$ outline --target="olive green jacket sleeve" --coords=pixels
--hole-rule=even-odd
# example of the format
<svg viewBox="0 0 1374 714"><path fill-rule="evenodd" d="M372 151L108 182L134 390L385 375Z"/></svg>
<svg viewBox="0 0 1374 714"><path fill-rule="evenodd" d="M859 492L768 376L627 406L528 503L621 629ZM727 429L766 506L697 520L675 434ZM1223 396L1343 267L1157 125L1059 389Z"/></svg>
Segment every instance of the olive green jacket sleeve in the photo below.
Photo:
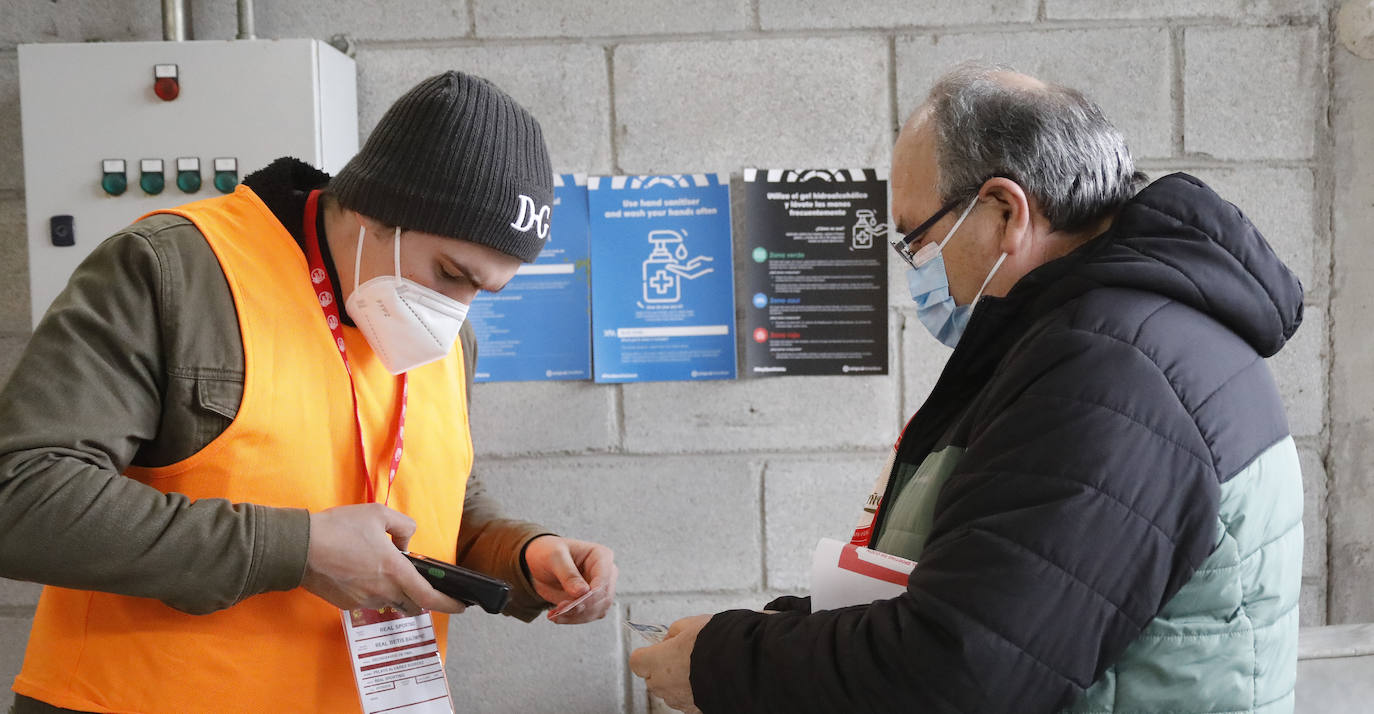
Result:
<svg viewBox="0 0 1374 714"><path fill-rule="evenodd" d="M193 225L177 216L158 215L139 222L102 244L84 261L32 335L0 398L0 577L158 599L186 613L209 613L262 592L297 588L303 576L309 540L309 514L303 510L165 494L121 474L129 465L160 467L189 457L220 434L235 417L243 387L243 353L232 297L212 251ZM531 620L544 605L533 592L519 560L525 544L544 529L501 517L500 510L476 480L469 487L458 544L461 562L512 582L516 593L509 614ZM464 348L473 342L468 328Z"/></svg>
<svg viewBox="0 0 1374 714"><path fill-rule="evenodd" d="M503 614L530 622L549 606L534 590L523 562L524 549L532 539L550 532L537 524L506 518L499 503L487 493L478 471L475 467L468 480L457 550L457 564L500 578L512 585L512 599ZM464 357L470 415L472 381L477 357L477 343L470 324L465 322L459 334Z"/></svg>

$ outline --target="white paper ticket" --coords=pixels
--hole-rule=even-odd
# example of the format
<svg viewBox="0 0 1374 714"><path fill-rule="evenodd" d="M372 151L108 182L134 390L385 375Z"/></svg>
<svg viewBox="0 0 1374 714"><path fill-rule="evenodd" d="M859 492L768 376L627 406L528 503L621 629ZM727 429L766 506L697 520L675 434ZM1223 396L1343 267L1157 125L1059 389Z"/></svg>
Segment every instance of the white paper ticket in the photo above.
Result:
<svg viewBox="0 0 1374 714"><path fill-rule="evenodd" d="M594 595L604 590L604 585L599 585L595 588L590 589L581 596L549 612L547 616L548 620L554 620L577 607Z"/></svg>
<svg viewBox="0 0 1374 714"><path fill-rule="evenodd" d="M660 643L666 639L669 628L665 625L657 624L643 624L633 622L627 619L625 622L626 627L635 632L644 639L652 644Z"/></svg>
<svg viewBox="0 0 1374 714"><path fill-rule="evenodd" d="M390 607L382 610L362 609L341 612L352 665L363 711L367 714L452 714L453 708L443 664L438 651L432 618L428 612L416 617L408 617Z"/></svg>

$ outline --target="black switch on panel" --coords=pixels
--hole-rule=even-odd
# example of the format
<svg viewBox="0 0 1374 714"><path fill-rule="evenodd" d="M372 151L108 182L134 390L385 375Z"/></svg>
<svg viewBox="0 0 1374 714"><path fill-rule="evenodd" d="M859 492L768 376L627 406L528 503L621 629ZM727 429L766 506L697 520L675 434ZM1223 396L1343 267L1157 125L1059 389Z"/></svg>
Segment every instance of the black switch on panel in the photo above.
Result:
<svg viewBox="0 0 1374 714"><path fill-rule="evenodd" d="M50 236L53 245L59 247L75 246L73 219L72 215L53 215L50 220Z"/></svg>

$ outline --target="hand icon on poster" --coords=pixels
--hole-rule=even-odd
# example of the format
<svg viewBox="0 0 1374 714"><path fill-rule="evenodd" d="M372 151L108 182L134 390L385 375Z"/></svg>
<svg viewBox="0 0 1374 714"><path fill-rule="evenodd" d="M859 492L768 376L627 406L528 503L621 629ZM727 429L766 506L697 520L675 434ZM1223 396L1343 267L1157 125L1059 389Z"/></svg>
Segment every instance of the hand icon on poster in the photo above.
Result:
<svg viewBox="0 0 1374 714"><path fill-rule="evenodd" d="M688 259L688 251L684 243L685 231L681 233L671 230L654 230L649 233L648 238L653 247L650 255L643 263L642 272L643 284L642 293L645 303L678 303L681 299L681 281L695 279L715 271L713 267L701 268L702 264L714 261L711 256L698 256ZM677 244L675 249L669 250L669 244Z"/></svg>
<svg viewBox="0 0 1374 714"><path fill-rule="evenodd" d="M877 223L876 212L870 209L858 209L857 214L857 221L852 230L851 250L869 249L873 247L874 238L880 236L887 231L887 225L883 223Z"/></svg>

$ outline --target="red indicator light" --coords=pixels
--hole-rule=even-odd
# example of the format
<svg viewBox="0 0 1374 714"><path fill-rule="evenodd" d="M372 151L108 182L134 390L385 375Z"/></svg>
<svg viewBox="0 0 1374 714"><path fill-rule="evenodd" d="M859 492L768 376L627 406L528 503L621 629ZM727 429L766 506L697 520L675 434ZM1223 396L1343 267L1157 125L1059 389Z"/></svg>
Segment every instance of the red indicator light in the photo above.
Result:
<svg viewBox="0 0 1374 714"><path fill-rule="evenodd" d="M179 67L175 64L156 64L154 68L154 89L156 96L165 101L175 100L179 95Z"/></svg>
<svg viewBox="0 0 1374 714"><path fill-rule="evenodd" d="M171 101L176 99L179 94L179 83L176 78L160 78L155 81L154 90L157 96L164 101Z"/></svg>

